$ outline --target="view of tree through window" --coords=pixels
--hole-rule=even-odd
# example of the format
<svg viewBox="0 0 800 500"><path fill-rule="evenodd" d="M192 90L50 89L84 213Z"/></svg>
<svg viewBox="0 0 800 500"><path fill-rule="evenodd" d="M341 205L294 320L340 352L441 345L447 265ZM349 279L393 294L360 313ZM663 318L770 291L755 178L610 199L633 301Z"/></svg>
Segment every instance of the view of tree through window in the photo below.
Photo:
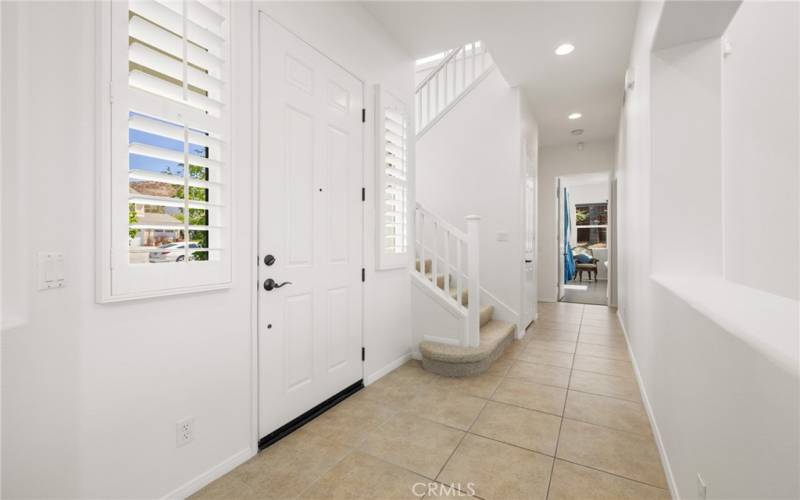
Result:
<svg viewBox="0 0 800 500"><path fill-rule="evenodd" d="M582 246L606 247L607 242L608 212L608 203L576 204L575 208L576 214L576 229L577 245Z"/></svg>

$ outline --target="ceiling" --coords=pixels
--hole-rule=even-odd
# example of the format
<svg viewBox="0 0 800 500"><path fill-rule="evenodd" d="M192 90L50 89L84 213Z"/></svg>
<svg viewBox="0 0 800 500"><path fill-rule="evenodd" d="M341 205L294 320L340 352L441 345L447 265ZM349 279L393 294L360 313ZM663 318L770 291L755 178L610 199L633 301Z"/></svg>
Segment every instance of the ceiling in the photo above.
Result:
<svg viewBox="0 0 800 500"><path fill-rule="evenodd" d="M364 2L365 7L383 24L397 42L415 58L423 57L476 40L484 40L504 78L512 86L520 86L531 105L540 127L540 142L543 146L613 138L616 134L623 93L624 74L629 58L638 7L637 1L616 1L477 2ZM577 48L567 56L556 56L553 49L567 41ZM577 120L567 120L567 114L578 111L584 116ZM571 135L570 130L584 128L584 134L578 137Z"/></svg>

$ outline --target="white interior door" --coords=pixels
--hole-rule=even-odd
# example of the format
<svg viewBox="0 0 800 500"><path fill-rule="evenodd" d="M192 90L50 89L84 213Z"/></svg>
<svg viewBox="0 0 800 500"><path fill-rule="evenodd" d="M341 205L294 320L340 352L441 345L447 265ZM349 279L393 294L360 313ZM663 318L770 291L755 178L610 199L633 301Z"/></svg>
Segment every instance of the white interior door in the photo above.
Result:
<svg viewBox="0 0 800 500"><path fill-rule="evenodd" d="M564 232L564 224L566 223L564 215L564 203L565 203L562 183L560 178L556 178L556 183L557 197L556 195L557 229L556 241L558 248L557 253L558 257L557 294L557 300L559 301L563 299L565 295L564 270L565 255Z"/></svg>
<svg viewBox="0 0 800 500"><path fill-rule="evenodd" d="M362 378L362 188L362 122L363 86L360 81L266 15L260 13L259 26L260 59L259 156L259 340L259 435L264 437ZM283 286L267 291L264 285L270 279ZM265 261L268 255L275 259L270 266Z"/></svg>
<svg viewBox="0 0 800 500"><path fill-rule="evenodd" d="M523 252L524 259L523 266L523 281L522 294L523 300L522 309L523 319L522 324L526 327L535 319L536 313L537 290L536 275L536 176L531 148L526 141L523 141L523 159L525 166L525 183L523 200L525 228L524 232L525 238Z"/></svg>

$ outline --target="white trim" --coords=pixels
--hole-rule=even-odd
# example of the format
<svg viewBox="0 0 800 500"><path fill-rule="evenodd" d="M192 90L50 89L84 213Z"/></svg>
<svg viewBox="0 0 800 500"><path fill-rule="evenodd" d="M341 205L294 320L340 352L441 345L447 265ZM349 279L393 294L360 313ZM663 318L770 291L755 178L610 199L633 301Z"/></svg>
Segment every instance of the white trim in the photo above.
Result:
<svg viewBox="0 0 800 500"><path fill-rule="evenodd" d="M666 450L658 427L654 413L648 398L638 365L630 341L624 322L618 309L616 315L622 329L638 386L643 406L648 416L654 437L657 446L671 496L675 500L680 500L679 493Z"/></svg>
<svg viewBox="0 0 800 500"><path fill-rule="evenodd" d="M454 317L461 320L466 320L467 316L467 309L462 307L454 300L445 297L442 290L437 287L429 280L424 278L417 272L410 272L410 276L414 285L439 304L444 306L444 309Z"/></svg>
<svg viewBox="0 0 800 500"><path fill-rule="evenodd" d="M429 335L423 335L423 341L437 342L442 344L456 346L460 346L461 344L458 339L452 338L444 337Z"/></svg>
<svg viewBox="0 0 800 500"><path fill-rule="evenodd" d="M475 88L496 68L496 64L492 64L479 76L468 85L455 99L439 112L437 116L426 124L420 131L416 133L416 139L419 140L422 136L445 116L464 98Z"/></svg>
<svg viewBox="0 0 800 500"><path fill-rule="evenodd" d="M163 497L162 500L184 499L195 493L207 485L231 471L257 454L249 447L242 450L215 466L185 483Z"/></svg>
<svg viewBox="0 0 800 500"><path fill-rule="evenodd" d="M395 360L389 363L380 369L365 377L364 381L365 387L375 382L392 371L401 366L411 359L412 359L412 352L407 352Z"/></svg>
<svg viewBox="0 0 800 500"><path fill-rule="evenodd" d="M259 214L260 169L258 167L258 160L260 156L260 142L258 138L259 122L260 92L258 92L260 75L259 43L260 39L260 23L259 8L251 3L250 14L250 66L251 70L250 81L250 102L253 104L250 109L251 173L251 213L256 215L251 218L251 254L248 256L251 264L251 276L255 276L257 286L250 288L250 314L251 318L250 327L251 347L250 360L251 364L250 375L250 399L251 403L250 416L250 446L254 454L258 452L259 430L259 413L260 409L259 394L259 297L260 287L259 270L260 262L254 262L259 256L259 246L260 242L259 227L260 223ZM232 5L230 9L231 24L238 9ZM230 57L233 65L233 50ZM235 35L231 35L232 44Z"/></svg>
<svg viewBox="0 0 800 500"><path fill-rule="evenodd" d="M524 328L521 335L520 331L519 322L521 321L521 317L520 313L516 311L489 292L485 288L481 287L480 290L480 304L487 305L492 305L494 308L493 318L499 320L511 323L517 326L516 338L521 338L524 333Z"/></svg>

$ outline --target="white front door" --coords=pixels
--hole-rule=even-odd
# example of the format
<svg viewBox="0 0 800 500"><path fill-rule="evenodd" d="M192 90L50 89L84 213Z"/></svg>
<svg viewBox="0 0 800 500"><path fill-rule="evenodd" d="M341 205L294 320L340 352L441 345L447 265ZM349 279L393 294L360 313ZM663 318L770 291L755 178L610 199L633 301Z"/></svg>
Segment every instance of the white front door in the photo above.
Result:
<svg viewBox="0 0 800 500"><path fill-rule="evenodd" d="M259 20L260 67L259 84L259 275L258 326L259 376L259 436L264 437L362 378L362 196L363 86L360 81L263 13ZM272 290L265 290L268 279L276 282Z"/></svg>

